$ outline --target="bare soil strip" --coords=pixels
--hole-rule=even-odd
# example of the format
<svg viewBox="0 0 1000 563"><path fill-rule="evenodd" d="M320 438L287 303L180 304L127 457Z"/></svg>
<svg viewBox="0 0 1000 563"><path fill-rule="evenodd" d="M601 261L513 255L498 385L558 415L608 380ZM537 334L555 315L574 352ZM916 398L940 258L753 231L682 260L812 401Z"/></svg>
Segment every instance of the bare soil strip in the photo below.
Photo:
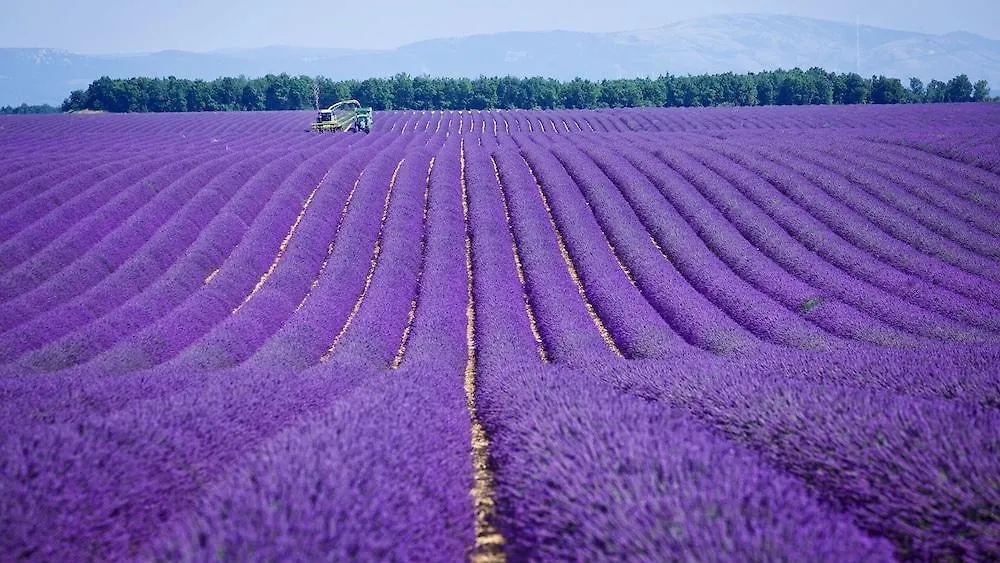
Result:
<svg viewBox="0 0 1000 563"><path fill-rule="evenodd" d="M471 423L471 439L474 474L474 486L471 492L476 513L475 532L475 545L470 557L471 561L478 563L505 562L506 558L502 548L505 541L502 535L493 524L495 509L493 474L489 466L489 439L477 414L476 389L475 306L473 292L473 278L467 185L465 175L465 158L464 141L462 141L460 161L461 167L462 201L466 232L465 237L468 305L467 306L467 328L466 332L468 357L465 370L464 386Z"/></svg>

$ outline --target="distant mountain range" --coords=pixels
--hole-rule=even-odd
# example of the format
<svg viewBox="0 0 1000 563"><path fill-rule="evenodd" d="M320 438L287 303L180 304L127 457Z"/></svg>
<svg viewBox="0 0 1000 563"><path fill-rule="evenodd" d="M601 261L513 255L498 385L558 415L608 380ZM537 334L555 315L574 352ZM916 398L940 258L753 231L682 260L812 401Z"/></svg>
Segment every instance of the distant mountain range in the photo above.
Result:
<svg viewBox="0 0 1000 563"><path fill-rule="evenodd" d="M945 81L964 72L973 80L987 79L995 92L1000 86L1000 41L964 32L935 35L886 29L792 16L750 14L701 18L649 29L610 33L566 32L512 32L422 41L389 50L324 49L281 46L209 52L164 51L144 54L84 55L44 48L0 48L0 105L59 103L73 90L83 88L104 74L114 77L159 76L212 79L221 76L259 76L269 73L321 75L337 79L388 76L401 72L439 76L539 75L568 80L577 76L591 79L682 74L753 71L818 66L830 71L851 72L858 70L864 76L880 74L902 78L906 85L910 76Z"/></svg>

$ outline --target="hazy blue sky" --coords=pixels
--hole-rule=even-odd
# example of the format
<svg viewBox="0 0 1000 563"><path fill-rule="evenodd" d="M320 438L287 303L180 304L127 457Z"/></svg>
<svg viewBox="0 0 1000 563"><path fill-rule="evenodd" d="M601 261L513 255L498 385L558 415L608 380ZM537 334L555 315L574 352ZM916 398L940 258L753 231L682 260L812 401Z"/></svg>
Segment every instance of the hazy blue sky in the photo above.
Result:
<svg viewBox="0 0 1000 563"><path fill-rule="evenodd" d="M84 53L136 52L175 49L200 51L226 48L277 45L368 48L388 48L423 39L515 30L547 30L614 31L654 27L688 18L727 13L781 13L853 22L857 15L864 24L934 33L962 30L1000 39L1000 0L951 0L947 2L911 0L702 0L678 3L649 0L508 0L496 2L436 0L378 0L349 3L325 0L98 0L90 3L77 0L0 0L0 47L57 47Z"/></svg>

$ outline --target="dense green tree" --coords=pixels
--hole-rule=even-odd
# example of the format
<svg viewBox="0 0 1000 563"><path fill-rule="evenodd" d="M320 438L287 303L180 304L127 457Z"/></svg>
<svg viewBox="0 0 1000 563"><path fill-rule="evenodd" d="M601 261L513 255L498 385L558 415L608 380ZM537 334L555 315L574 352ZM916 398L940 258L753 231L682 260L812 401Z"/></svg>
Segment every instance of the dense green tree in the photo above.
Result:
<svg viewBox="0 0 1000 563"><path fill-rule="evenodd" d="M947 101L947 84L938 80L931 80L926 87L926 93L924 101L930 103L939 103Z"/></svg>
<svg viewBox="0 0 1000 563"><path fill-rule="evenodd" d="M757 87L752 75L737 76L734 105L741 106L755 106L759 104Z"/></svg>
<svg viewBox="0 0 1000 563"><path fill-rule="evenodd" d="M702 104L702 99L699 84L692 76L681 76L674 79L672 91L673 97L671 106L678 107L700 107Z"/></svg>
<svg viewBox="0 0 1000 563"><path fill-rule="evenodd" d="M497 85L497 90L499 107L503 109L530 108L531 98L521 78L508 75L500 78Z"/></svg>
<svg viewBox="0 0 1000 563"><path fill-rule="evenodd" d="M189 88L187 81L178 80L170 77L167 84L165 106L163 111L174 112L183 112L188 111L187 104L187 92Z"/></svg>
<svg viewBox="0 0 1000 563"><path fill-rule="evenodd" d="M392 101L392 106L396 108L412 108L414 105L414 86L413 79L408 73L400 73L392 77L391 89L393 98Z"/></svg>
<svg viewBox="0 0 1000 563"><path fill-rule="evenodd" d="M870 102L870 94L871 84L858 74L854 73L849 73L844 80L843 104L864 104Z"/></svg>
<svg viewBox="0 0 1000 563"><path fill-rule="evenodd" d="M794 69L783 75L778 84L778 90L776 100L777 105L804 105L809 103L812 98L812 94L809 82L804 74L800 69Z"/></svg>
<svg viewBox="0 0 1000 563"><path fill-rule="evenodd" d="M469 109L472 96L472 85L471 80L464 78L449 80L444 81L442 85L442 107L445 109L456 109L454 110Z"/></svg>
<svg viewBox="0 0 1000 563"><path fill-rule="evenodd" d="M694 89L694 94L697 98L697 106L702 107L709 107L721 104L726 102L723 96L721 85L715 77L710 75L697 75L692 77L692 82Z"/></svg>
<svg viewBox="0 0 1000 563"><path fill-rule="evenodd" d="M499 104L499 98L497 92L498 79L490 77L480 76L472 82L472 90L469 105L470 109L484 110L497 108Z"/></svg>
<svg viewBox="0 0 1000 563"><path fill-rule="evenodd" d="M70 94L63 102L60 109L64 112L84 110L88 108L88 100L86 92L82 90L73 90Z"/></svg>
<svg viewBox="0 0 1000 563"><path fill-rule="evenodd" d="M989 101L990 86L986 80L979 80L974 85L973 100L977 102Z"/></svg>
<svg viewBox="0 0 1000 563"><path fill-rule="evenodd" d="M152 79L149 84L147 102L149 111L158 112L162 112L167 111L168 101L168 92L170 88L170 82L165 79Z"/></svg>
<svg viewBox="0 0 1000 563"><path fill-rule="evenodd" d="M600 107L632 107L631 102L638 101L640 95L637 89L632 88L630 80L619 79L613 80L605 80L601 81L601 94L599 100Z"/></svg>
<svg viewBox="0 0 1000 563"><path fill-rule="evenodd" d="M363 81L359 84L354 96L362 105L370 106L377 110L389 110L394 109L393 104L393 95L391 84L388 80L380 78L370 78Z"/></svg>
<svg viewBox="0 0 1000 563"><path fill-rule="evenodd" d="M948 81L946 89L946 100L950 102L967 102L972 101L974 87L967 74L961 74Z"/></svg>
<svg viewBox="0 0 1000 563"><path fill-rule="evenodd" d="M273 111L280 110L289 109L289 95L291 90L290 79L289 75L283 73L280 75L268 75L264 77L266 82L265 91L265 109Z"/></svg>
<svg viewBox="0 0 1000 563"><path fill-rule="evenodd" d="M912 103L920 103L925 101L926 92L924 86L923 81L915 77L910 77L909 98Z"/></svg>
<svg viewBox="0 0 1000 563"><path fill-rule="evenodd" d="M285 109L299 109L308 108L313 106L312 84L312 79L304 75L299 76L288 79L288 97L287 104Z"/></svg>
<svg viewBox="0 0 1000 563"><path fill-rule="evenodd" d="M229 111L239 109L240 99L243 85L246 81L245 77L233 78L235 77L225 77L210 82L210 90L213 103L216 110Z"/></svg>
<svg viewBox="0 0 1000 563"><path fill-rule="evenodd" d="M905 103L907 100L907 92L898 78L890 78L880 75L872 77L871 98L872 103L877 104L892 104Z"/></svg>
<svg viewBox="0 0 1000 563"><path fill-rule="evenodd" d="M819 67L813 67L806 71L806 81L809 86L809 104L816 105L828 105L833 103L834 91L833 81L828 73Z"/></svg>
<svg viewBox="0 0 1000 563"><path fill-rule="evenodd" d="M425 76L419 76L414 78L413 82L414 88L414 104L412 109L425 110L434 109L437 100L440 96L437 90L437 85L435 81Z"/></svg>
<svg viewBox="0 0 1000 563"><path fill-rule="evenodd" d="M320 108L328 107L342 100L356 98L360 86L360 82L355 80L341 81L331 82L328 94L326 100L321 96L321 101Z"/></svg>
<svg viewBox="0 0 1000 563"><path fill-rule="evenodd" d="M561 90L562 105L566 108L575 109L592 108L597 107L601 96L599 86L590 81L578 77L564 84Z"/></svg>
<svg viewBox="0 0 1000 563"><path fill-rule="evenodd" d="M663 106L666 102L666 92L662 82L651 78L640 78L636 80L640 97L641 95L642 105L654 107Z"/></svg>
<svg viewBox="0 0 1000 563"><path fill-rule="evenodd" d="M251 111L264 110L264 100L262 95L258 86L252 83L248 83L242 88L241 99L241 108L245 110Z"/></svg>
<svg viewBox="0 0 1000 563"><path fill-rule="evenodd" d="M553 109L559 107L561 102L560 91L561 84L557 80L537 76L529 78L523 82L524 88L528 94L530 108L545 109Z"/></svg>
<svg viewBox="0 0 1000 563"><path fill-rule="evenodd" d="M757 97L760 104L763 105L772 105L776 103L777 91L772 76L768 73L763 73L757 77L756 82Z"/></svg>

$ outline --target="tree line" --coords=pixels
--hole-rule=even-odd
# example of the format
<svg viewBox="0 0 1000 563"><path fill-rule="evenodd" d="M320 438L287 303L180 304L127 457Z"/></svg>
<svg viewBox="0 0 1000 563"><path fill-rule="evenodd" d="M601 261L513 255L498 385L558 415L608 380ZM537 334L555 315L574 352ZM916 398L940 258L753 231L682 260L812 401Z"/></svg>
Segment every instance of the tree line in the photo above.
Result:
<svg viewBox="0 0 1000 563"><path fill-rule="evenodd" d="M60 111L60 108L48 104L30 105L23 103L18 106L0 106L0 115L40 114L45 113L56 113Z"/></svg>
<svg viewBox="0 0 1000 563"><path fill-rule="evenodd" d="M963 73L946 82L932 80L925 85L919 78L910 78L906 87L900 79L878 75L867 79L855 73L834 73L815 67L805 70L798 68L742 74L663 75L653 78L588 80L580 78L564 81L541 77L514 77L448 78L400 74L387 78L371 78L364 80L334 80L329 78L272 74L257 78L225 77L212 80L142 77L115 79L105 76L91 83L85 90L74 90L61 106L62 111L99 110L114 112L162 112L290 110L323 108L343 99L355 99L378 110L590 109L612 107L667 107L927 103L991 101L989 85L984 79L974 83Z"/></svg>

